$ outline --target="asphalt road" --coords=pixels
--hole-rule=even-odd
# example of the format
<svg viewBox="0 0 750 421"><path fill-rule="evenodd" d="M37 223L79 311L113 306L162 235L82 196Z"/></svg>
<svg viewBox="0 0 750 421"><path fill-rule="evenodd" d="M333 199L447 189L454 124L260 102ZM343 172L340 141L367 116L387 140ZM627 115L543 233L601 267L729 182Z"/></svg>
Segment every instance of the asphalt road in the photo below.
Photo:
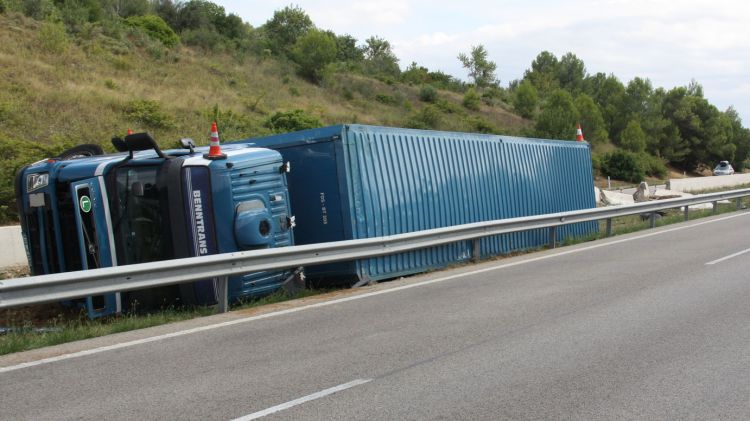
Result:
<svg viewBox="0 0 750 421"><path fill-rule="evenodd" d="M0 419L60 420L65 419L249 419L269 414L266 419L374 420L445 419L749 419L750 407L750 213L743 212L571 247L447 271L361 291L334 301L243 320L237 314L226 325L202 327L200 332L157 338L26 367L8 366L0 370Z"/></svg>

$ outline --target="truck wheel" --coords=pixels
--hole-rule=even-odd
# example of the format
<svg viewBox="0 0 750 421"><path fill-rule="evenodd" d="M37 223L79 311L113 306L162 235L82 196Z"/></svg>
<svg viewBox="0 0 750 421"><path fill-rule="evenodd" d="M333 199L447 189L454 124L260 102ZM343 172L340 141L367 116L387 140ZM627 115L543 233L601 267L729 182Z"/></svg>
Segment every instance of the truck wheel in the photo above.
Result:
<svg viewBox="0 0 750 421"><path fill-rule="evenodd" d="M94 156L99 155L103 155L104 153L103 149L99 145L93 144L83 144L71 148L66 150L59 154L57 158L60 160L69 160L84 157Z"/></svg>

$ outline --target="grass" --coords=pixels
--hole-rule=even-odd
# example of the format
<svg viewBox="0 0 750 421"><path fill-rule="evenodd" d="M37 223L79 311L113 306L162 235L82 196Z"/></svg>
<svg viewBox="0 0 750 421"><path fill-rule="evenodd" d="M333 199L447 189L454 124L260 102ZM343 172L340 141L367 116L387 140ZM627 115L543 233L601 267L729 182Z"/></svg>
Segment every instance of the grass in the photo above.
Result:
<svg viewBox="0 0 750 421"><path fill-rule="evenodd" d="M0 13L0 104L7 104L0 136L46 142L52 137L74 138L80 143L99 143L111 150L108 141L114 135L123 135L127 129L151 131L162 146L173 146L180 137L191 137L201 143L206 143L213 105L247 117L244 127L229 127L221 133L224 139L235 139L266 134L268 130L261 123L274 112L302 109L316 116L325 124L349 123L353 120L368 124L402 125L410 111L425 106L418 99L418 87L400 83L390 84L356 74L332 74L319 86L298 77L291 62L275 58L260 59L249 54L243 58L226 54L214 54L181 46L159 57L149 54L149 40L123 38L115 39L100 34L86 39L71 39L66 49L52 51L39 47L38 34L42 24L20 15ZM175 123L170 127L152 127L128 116L127 106L134 101L152 101L159 104L162 110ZM485 107L479 112L471 113L513 133L530 123L499 106ZM445 114L445 129L471 128L462 116ZM440 91L440 96L460 107L461 97L453 93ZM377 102L378 96L393 98L389 103ZM351 100L344 99L343 90L353 92Z"/></svg>
<svg viewBox="0 0 750 421"><path fill-rule="evenodd" d="M93 320L87 319L83 313L73 314L62 311L42 324L29 321L28 311L6 313L6 323L12 329L0 337L0 355L8 354L118 333L147 328L216 314L214 305L205 307L169 308L146 314L128 314ZM234 304L231 310L242 310L320 294L324 290L302 290L294 294L279 292L260 298Z"/></svg>

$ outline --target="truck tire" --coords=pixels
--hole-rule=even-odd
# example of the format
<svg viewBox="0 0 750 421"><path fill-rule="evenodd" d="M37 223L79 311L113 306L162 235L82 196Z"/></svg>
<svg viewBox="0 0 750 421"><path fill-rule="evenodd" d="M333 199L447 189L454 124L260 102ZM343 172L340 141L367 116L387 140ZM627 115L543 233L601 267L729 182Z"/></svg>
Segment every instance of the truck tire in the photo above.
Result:
<svg viewBox="0 0 750 421"><path fill-rule="evenodd" d="M103 149L99 145L93 144L83 144L71 148L66 150L59 154L57 158L60 160L69 160L84 157L94 156L99 155L103 155L104 153Z"/></svg>

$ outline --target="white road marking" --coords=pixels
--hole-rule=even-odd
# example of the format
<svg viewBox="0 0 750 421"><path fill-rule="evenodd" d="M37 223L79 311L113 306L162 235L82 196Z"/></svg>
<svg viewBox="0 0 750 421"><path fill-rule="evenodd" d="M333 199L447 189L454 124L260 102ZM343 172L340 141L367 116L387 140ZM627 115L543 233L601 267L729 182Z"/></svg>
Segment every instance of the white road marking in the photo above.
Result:
<svg viewBox="0 0 750 421"><path fill-rule="evenodd" d="M750 215L750 213L742 213L724 217L649 233L613 241L609 241L593 245L521 260L513 262L476 270L401 286L337 299L279 311L214 324L165 334L121 343L57 356L0 368L0 374L20 369L76 358L139 345L171 338L240 324L332 305L357 300L437 283L520 265L599 248L654 236L744 216Z"/></svg>
<svg viewBox="0 0 750 421"><path fill-rule="evenodd" d="M295 406L317 399L333 394L337 392L358 386L372 381L372 379L359 379L351 382L320 391L306 396L259 411L233 420L231 421L247 421L257 419Z"/></svg>
<svg viewBox="0 0 750 421"><path fill-rule="evenodd" d="M706 265L713 265L720 262L739 256L746 253L750 252L750 248L743 250L729 255L712 261L706 263Z"/></svg>

